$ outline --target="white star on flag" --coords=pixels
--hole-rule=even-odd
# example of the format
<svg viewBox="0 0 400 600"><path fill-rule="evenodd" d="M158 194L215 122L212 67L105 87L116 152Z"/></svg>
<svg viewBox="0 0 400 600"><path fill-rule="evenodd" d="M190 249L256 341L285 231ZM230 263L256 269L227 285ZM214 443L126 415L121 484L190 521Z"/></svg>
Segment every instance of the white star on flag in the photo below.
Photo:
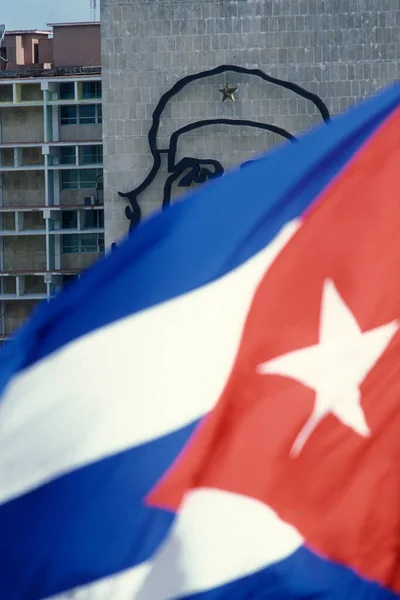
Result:
<svg viewBox="0 0 400 600"><path fill-rule="evenodd" d="M360 435L367 437L370 432L361 403L360 385L383 353L400 326L397 320L364 332L360 328L351 311L346 305L331 280L326 280L323 289L318 344L300 349L277 357L258 366L257 371L262 374L279 375L292 378L313 389L316 394L313 412L297 436L290 452L297 456L312 433L319 423L328 413L332 413L345 425L351 428Z"/></svg>

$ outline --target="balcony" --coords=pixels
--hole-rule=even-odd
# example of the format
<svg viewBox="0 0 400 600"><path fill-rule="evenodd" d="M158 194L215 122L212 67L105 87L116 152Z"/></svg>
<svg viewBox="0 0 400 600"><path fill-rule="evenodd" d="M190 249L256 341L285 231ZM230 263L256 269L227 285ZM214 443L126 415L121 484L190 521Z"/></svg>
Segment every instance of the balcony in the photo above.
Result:
<svg viewBox="0 0 400 600"><path fill-rule="evenodd" d="M19 238L25 238L29 236L37 237L49 235L52 237L59 236L94 234L104 233L104 206L100 204L75 205L39 206L25 206L21 207L11 206L0 207L0 236L6 239ZM91 201L96 199L92 196L87 198ZM18 243L18 239L14 239L14 243Z"/></svg>
<svg viewBox="0 0 400 600"><path fill-rule="evenodd" d="M12 212L6 212L0 216L0 235L5 237L12 236L38 236L46 234L46 226L43 211L38 210L34 211L30 210L22 211L17 210Z"/></svg>
<svg viewBox="0 0 400 600"><path fill-rule="evenodd" d="M25 82L23 83L17 82L10 84L8 83L4 84L0 84L0 106L3 108L11 107L12 108L17 106L21 107L42 106L44 101L43 94L40 83L32 82Z"/></svg>
<svg viewBox="0 0 400 600"><path fill-rule="evenodd" d="M33 171L38 170L45 170L44 157L39 146L26 146L24 147L6 147L0 148L0 171L24 171L29 170Z"/></svg>
<svg viewBox="0 0 400 600"><path fill-rule="evenodd" d="M25 269L20 269L16 270L8 270L0 273L0 301L36 301L45 299L57 292L61 289L66 282L79 276L80 271L76 269L33 270Z"/></svg>
<svg viewBox="0 0 400 600"><path fill-rule="evenodd" d="M47 298L47 287L44 278L33 275L11 275L5 276L2 272L1 277L0 300L5 301L16 300L20 301L25 300L31 300L35 301Z"/></svg>

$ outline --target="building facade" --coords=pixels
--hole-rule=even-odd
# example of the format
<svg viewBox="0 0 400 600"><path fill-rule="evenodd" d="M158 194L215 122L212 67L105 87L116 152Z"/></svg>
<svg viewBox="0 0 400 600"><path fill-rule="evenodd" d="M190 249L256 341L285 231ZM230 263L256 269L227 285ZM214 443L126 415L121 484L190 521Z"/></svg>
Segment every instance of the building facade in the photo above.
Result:
<svg viewBox="0 0 400 600"><path fill-rule="evenodd" d="M37 302L51 297L66 282L99 257L104 251L102 124L102 91L99 52L97 48L97 64L87 65L96 52L94 45L84 48L84 60L79 61L79 55L70 56L69 44L73 45L76 32L81 36L83 27L97 32L98 48L100 43L99 25L54 26L54 37L39 32L39 49L28 54L25 48L35 46L35 32L28 32L24 41L24 32L7 32L4 56L8 60L7 69L0 72L0 341L8 338L30 313ZM57 26L69 40L66 55L61 52L65 41L57 38ZM58 57L54 59L53 50L58 47Z"/></svg>
<svg viewBox="0 0 400 600"><path fill-rule="evenodd" d="M133 228L139 217L161 207L190 186L211 178L218 171L239 165L275 145L301 133L319 123L327 123L325 107L332 116L398 78L400 73L400 0L102 0L102 49L106 247L126 235L129 225ZM236 90L222 102L224 88ZM276 79L265 79L259 71ZM298 91L312 94L311 99Z"/></svg>

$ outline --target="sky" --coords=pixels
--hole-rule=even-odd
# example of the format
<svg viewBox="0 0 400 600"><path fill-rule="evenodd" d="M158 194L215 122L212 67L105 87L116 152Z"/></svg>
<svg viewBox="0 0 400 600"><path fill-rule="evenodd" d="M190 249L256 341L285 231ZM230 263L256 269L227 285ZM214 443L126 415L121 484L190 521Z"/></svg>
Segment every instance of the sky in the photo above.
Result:
<svg viewBox="0 0 400 600"><path fill-rule="evenodd" d="M48 22L65 22L86 21L90 20L90 0L0 0L0 24L4 23L6 26L6 30L27 29L45 29ZM96 12L99 14L99 7ZM96 2L99 6L100 1Z"/></svg>

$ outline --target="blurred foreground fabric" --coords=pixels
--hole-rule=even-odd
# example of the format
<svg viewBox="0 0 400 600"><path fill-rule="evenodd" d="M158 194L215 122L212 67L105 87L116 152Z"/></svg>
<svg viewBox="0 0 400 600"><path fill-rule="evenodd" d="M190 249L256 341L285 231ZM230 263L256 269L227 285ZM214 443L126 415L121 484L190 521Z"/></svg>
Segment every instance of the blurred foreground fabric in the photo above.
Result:
<svg viewBox="0 0 400 600"><path fill-rule="evenodd" d="M192 599L391 600L400 596L400 85L396 85L289 145L282 146L241 170L233 171L142 224L128 240L47 305L42 306L3 351L0 362L0 599L31 600L53 597L80 600L147 600Z"/></svg>

